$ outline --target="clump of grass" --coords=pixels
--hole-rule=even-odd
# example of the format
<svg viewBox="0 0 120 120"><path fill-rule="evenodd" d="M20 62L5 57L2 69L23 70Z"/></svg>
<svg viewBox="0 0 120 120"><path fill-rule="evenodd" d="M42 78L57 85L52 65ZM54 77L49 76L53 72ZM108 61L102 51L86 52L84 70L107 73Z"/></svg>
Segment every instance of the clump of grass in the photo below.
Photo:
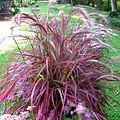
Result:
<svg viewBox="0 0 120 120"><path fill-rule="evenodd" d="M102 54L101 48L106 47L113 49L111 46L105 43L98 38L109 35L105 29L98 29L93 27L91 23L90 15L87 15L84 11L79 8L77 8L71 11L68 16L65 16L63 11L60 11L58 16L49 17L49 12L50 6L49 4L48 9L47 17L42 15L38 17L23 13L15 17L15 20L17 27L21 27L28 26L28 32L24 35L18 35L26 44L24 48L21 48L18 43L20 39L18 40L14 39L16 44L18 48L18 52L11 52L9 56L7 64L6 63L7 70L5 74L5 81L2 87L2 91L0 93L0 101L1 105L4 101L10 106L5 109L4 113L9 113L13 114L23 112L27 107L31 106L31 110L32 118L37 120L50 119L60 119L58 120L69 118L74 119L72 118L88 119L85 115L85 111L80 113L77 112L79 106L83 105L83 110L87 110L91 114L90 119L94 119L101 120L104 118L108 119L104 109L106 104L109 104L107 99L112 98L106 94L101 88L105 88L106 84L120 79L120 78L114 75L112 70L104 63L100 61L103 53ZM72 18L76 13L80 15L78 19L71 25L70 22ZM65 108L67 106L71 109L66 112ZM114 78L112 80L109 78Z"/></svg>

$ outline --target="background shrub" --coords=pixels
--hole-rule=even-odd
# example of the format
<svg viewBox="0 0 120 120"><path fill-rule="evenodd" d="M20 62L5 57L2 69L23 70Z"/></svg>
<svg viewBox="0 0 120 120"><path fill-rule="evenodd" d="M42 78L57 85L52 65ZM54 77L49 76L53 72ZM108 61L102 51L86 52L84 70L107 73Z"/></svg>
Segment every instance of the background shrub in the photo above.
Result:
<svg viewBox="0 0 120 120"><path fill-rule="evenodd" d="M39 7L39 5L37 4L33 5L36 7Z"/></svg>
<svg viewBox="0 0 120 120"><path fill-rule="evenodd" d="M111 18L116 18L120 19L120 9L116 9L118 10L112 11L110 12L109 15Z"/></svg>
<svg viewBox="0 0 120 120"><path fill-rule="evenodd" d="M27 4L23 4L23 7L29 7L29 5Z"/></svg>
<svg viewBox="0 0 120 120"><path fill-rule="evenodd" d="M33 5L37 4L36 3L35 1L32 1L28 4Z"/></svg>
<svg viewBox="0 0 120 120"><path fill-rule="evenodd" d="M107 18L109 23L109 27L120 30L120 19L116 18L111 18L109 17Z"/></svg>

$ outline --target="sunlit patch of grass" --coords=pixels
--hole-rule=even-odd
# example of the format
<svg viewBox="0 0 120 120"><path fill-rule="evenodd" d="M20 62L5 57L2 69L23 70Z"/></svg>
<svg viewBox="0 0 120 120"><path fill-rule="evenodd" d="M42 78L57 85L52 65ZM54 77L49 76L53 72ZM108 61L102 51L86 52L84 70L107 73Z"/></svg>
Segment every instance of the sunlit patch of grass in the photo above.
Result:
<svg viewBox="0 0 120 120"><path fill-rule="evenodd" d="M64 5L64 4L59 4L57 2L53 2L51 6L52 8L54 7L54 9L51 9L51 13L54 14L58 13L58 11L55 10L58 9L58 10L64 10L65 13L67 14L67 13L69 13L69 11L70 11L75 8L70 5L70 4ZM44 14L45 13L46 14L47 13L47 8L49 3L48 1L38 1L37 3L38 3L38 5L40 6L39 8L40 8L40 13L43 13ZM34 6L30 6L30 8L28 7L27 9L26 7L22 7L22 8L20 8L20 10L21 12L30 12L30 8L34 8ZM57 8L55 9L55 8ZM44 7L43 7L44 6Z"/></svg>
<svg viewBox="0 0 120 120"><path fill-rule="evenodd" d="M112 100L109 100L109 104L111 105L106 107L106 111L109 117L108 120L119 120L120 116L120 106ZM118 102L119 102L120 96L120 84L113 84L109 86L113 89L110 91L111 90L106 90L106 93L111 96Z"/></svg>
<svg viewBox="0 0 120 120"><path fill-rule="evenodd" d="M115 74L117 74L120 78L120 58L119 60L120 56L120 48L119 44L120 40L120 31L117 31L113 30L114 33L118 35L111 36L113 37L112 38L109 42L110 45L116 49L114 50L108 49L110 50L105 53L106 55L107 56L111 58L113 61L108 65L114 70Z"/></svg>
<svg viewBox="0 0 120 120"><path fill-rule="evenodd" d="M5 46L1 48L0 49L0 67L4 67L5 66L7 61L8 61L8 56L11 51L15 51L13 52L18 51L17 45L15 43L11 43L11 44ZM21 48L25 47L25 44L27 43L23 42L19 42L19 47ZM0 69L0 77L1 79L1 75L5 72L5 69ZM1 45L2 47L2 44ZM4 49L3 50L3 48L4 48Z"/></svg>
<svg viewBox="0 0 120 120"><path fill-rule="evenodd" d="M117 34L119 36L114 35L112 40L109 41L109 44L115 48L115 50L109 50L104 54L107 56L113 59L114 58L118 58L116 57L120 56L120 48L119 44L120 40L120 31L117 31L113 30L113 33ZM119 120L120 116L120 106L112 100L109 100L109 104L111 105L106 107L106 111L109 117L108 119L111 120ZM120 84L115 83L113 84L108 85L112 88L111 92L110 90L106 90L106 93L115 99L120 104L119 100L120 98ZM113 70L116 75L120 77L120 59L116 59L115 61L110 61L112 62L108 64Z"/></svg>
<svg viewBox="0 0 120 120"><path fill-rule="evenodd" d="M4 106L5 105L0 105L0 116L3 114Z"/></svg>

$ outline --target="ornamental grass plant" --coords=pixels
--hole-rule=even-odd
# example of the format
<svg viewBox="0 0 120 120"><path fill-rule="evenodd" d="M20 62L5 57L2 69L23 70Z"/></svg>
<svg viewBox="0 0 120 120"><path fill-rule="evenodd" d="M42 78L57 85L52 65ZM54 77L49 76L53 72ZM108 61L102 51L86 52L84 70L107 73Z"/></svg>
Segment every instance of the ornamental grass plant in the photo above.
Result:
<svg viewBox="0 0 120 120"><path fill-rule="evenodd" d="M68 120L66 119L74 120L100 120L107 119L107 115L104 110L109 98L113 99L104 92L103 88L107 88L107 84L120 80L120 78L114 75L113 71L101 60L104 58L103 53L103 48L108 48L113 49L111 46L103 42L101 39L109 35L106 29L98 27L93 23L93 19L91 19L92 14L86 14L81 8L76 8L73 10L66 16L63 11L60 11L59 14L52 17L49 16L50 12L50 5L49 3L47 15L41 15L21 13L21 14L15 17L16 25L12 28L13 32L17 28L25 29L25 35L13 35L13 38L19 50L14 52L14 51L10 53L8 57L8 61L6 65L7 70L5 73L5 79L0 92L0 104L5 104L4 114L16 114L20 116L21 112L29 111L30 115L30 119L35 120ZM70 23L71 19L77 14L78 18L74 23ZM22 48L20 43L18 42L22 42Z"/></svg>

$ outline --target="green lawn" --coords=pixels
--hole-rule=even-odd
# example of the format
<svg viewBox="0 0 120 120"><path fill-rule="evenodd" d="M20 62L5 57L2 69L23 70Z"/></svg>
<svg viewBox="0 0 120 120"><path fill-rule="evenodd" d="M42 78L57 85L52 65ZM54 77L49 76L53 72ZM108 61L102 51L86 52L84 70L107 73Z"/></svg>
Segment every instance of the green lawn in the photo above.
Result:
<svg viewBox="0 0 120 120"><path fill-rule="evenodd" d="M111 50L111 48L107 53L106 51L106 56L110 57L113 61L111 62L113 63L109 63L109 65L120 78L120 45L119 47L120 39L120 31L114 30L113 29L113 33L117 35L113 36L112 37L108 44L110 44L113 48L114 46L115 50Z"/></svg>
<svg viewBox="0 0 120 120"><path fill-rule="evenodd" d="M65 13L67 13L74 8L70 5L58 4L55 2L53 2L52 5L52 7L56 7L57 9L62 10L64 9ZM40 13L46 13L47 11L47 9L49 2L40 2L39 0L38 5L39 3ZM30 12L30 8L32 8L34 8L34 6L29 6L31 7L29 8L26 7L20 8L20 11L23 12ZM58 11L54 10L51 9L52 14L53 13L58 13L56 12ZM43 8L43 6L44 6L44 7Z"/></svg>
<svg viewBox="0 0 120 120"><path fill-rule="evenodd" d="M109 50L108 53L107 51L105 55L112 58L115 57L120 56L120 31L113 30L113 33L117 34L119 36L113 36L113 40L112 38L109 42L110 46L111 44L116 50L117 51ZM107 105L106 110L109 116L109 120L119 120L120 116L120 106L113 101L111 100L109 100L109 102L112 107L112 108L108 106ZM108 94L114 98L115 100L119 102L120 96L120 85L118 84L112 84L114 85L109 85L114 89L113 92L111 91L106 90L107 94ZM64 11L66 14L69 13L70 9L71 10L75 8L70 5L65 5L53 3L52 6L54 6L58 9L60 10L64 10ZM120 78L120 59L118 60L117 60L113 63L109 63L109 66L114 70L115 74L117 74ZM6 65L5 64L7 60L7 56L10 51L8 50L6 50L3 54L3 52L1 53L2 50L0 50L0 66ZM91 7L83 6L80 5L79 7L83 8L90 13L94 12L99 13L103 13L101 14L106 15L109 13L102 11L102 12L96 9ZM40 13L45 13L47 12L47 8L48 2L38 2L38 3L40 6ZM30 8L20 8L21 12L30 12ZM58 12L59 11L53 9L51 10L52 14L57 14ZM3 69L0 73L1 74L3 73ZM31 7L33 7L32 5ZM45 7L42 7L43 6Z"/></svg>
<svg viewBox="0 0 120 120"><path fill-rule="evenodd" d="M113 62L108 65L114 70L115 74L116 74L120 77L120 45L119 47L120 39L120 31L113 30L114 33L118 35L119 36L113 36L115 37L111 40L110 40L109 44L115 48L115 52L114 50L109 50L106 55L110 57L111 58L118 58ZM112 107L108 106L106 110L109 116L109 120L119 120L120 118L120 106L113 101L114 100L109 100L109 102ZM109 91L111 90L106 90L106 93L111 96L118 102L120 103L119 101L120 99L120 84L113 84L109 86L114 90ZM118 55L119 57L117 57Z"/></svg>

